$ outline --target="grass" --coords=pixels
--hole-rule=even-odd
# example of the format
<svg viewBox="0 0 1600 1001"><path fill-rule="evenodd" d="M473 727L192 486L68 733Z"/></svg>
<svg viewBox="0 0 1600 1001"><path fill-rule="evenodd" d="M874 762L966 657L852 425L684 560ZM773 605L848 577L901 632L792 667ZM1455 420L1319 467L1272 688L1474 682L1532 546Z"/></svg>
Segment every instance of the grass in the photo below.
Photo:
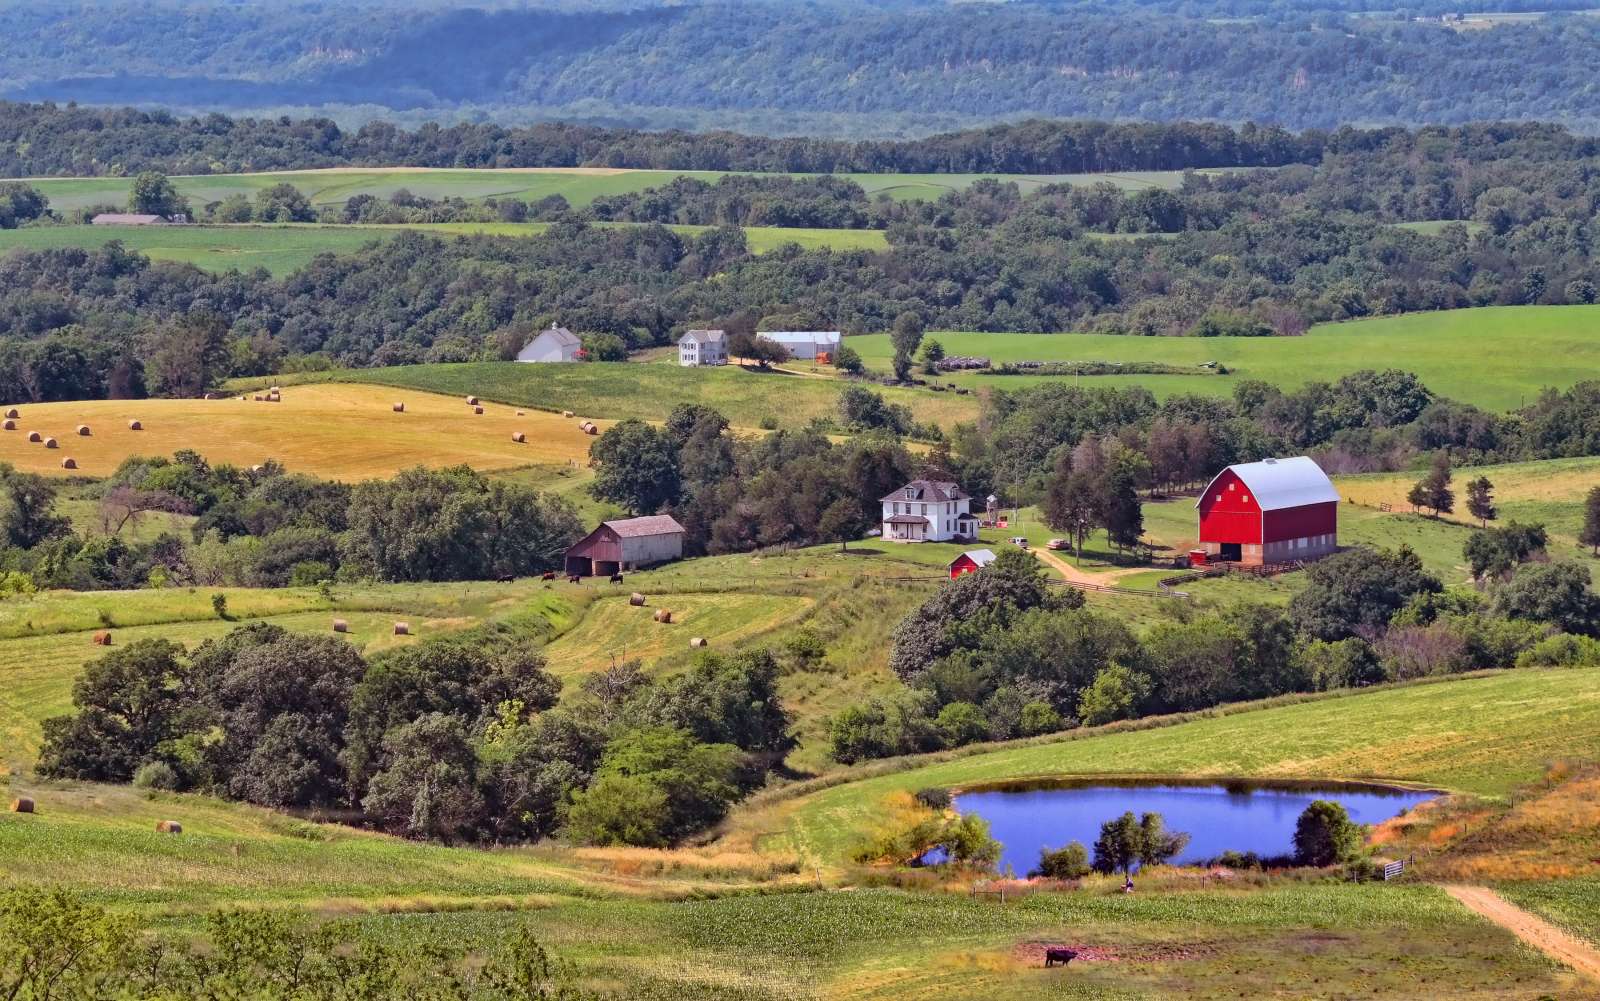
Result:
<svg viewBox="0 0 1600 1001"><path fill-rule="evenodd" d="M107 477L128 455L169 455L177 449L195 449L211 461L247 466L275 459L297 472L348 481L387 476L414 465L444 466L465 463L485 473L536 467L546 481L582 477L591 439L578 431L576 422L542 410L529 410L520 418L510 406L486 404L484 415L474 415L459 396L450 397L359 385L333 384L286 387L278 404L228 397L216 400L172 399L84 401L23 406L17 432L0 432L0 459L21 469L56 476ZM28 433L36 430L60 442L57 451L27 441ZM78 424L88 424L93 434L84 438L72 433ZM60 463L68 455L76 460L77 471L64 470ZM525 432L527 443L512 442L513 431ZM128 430L131 419L141 420L144 430ZM405 402L405 413L392 412L393 402Z"/></svg>
<svg viewBox="0 0 1600 1001"><path fill-rule="evenodd" d="M1600 306L1522 306L1440 311L1316 326L1300 338L1180 338L1077 334L934 333L948 354L987 356L997 362L1026 360L1156 362L1187 366L1215 360L1228 367L1228 375L1137 375L1084 377L1082 385L1147 386L1161 398L1183 392L1226 397L1239 380L1260 379L1287 389L1298 387L1310 379L1329 380L1362 368L1398 368L1415 373L1435 393L1496 410L1508 410L1533 401L1544 387L1565 388L1591 375L1600 365ZM1072 381L1072 376L997 376L948 373L939 380L969 387L982 385L1015 389L1044 382ZM887 371L893 353L886 334L849 339L870 368Z"/></svg>
<svg viewBox="0 0 1600 1001"><path fill-rule="evenodd" d="M342 169L172 177L177 188L196 208L241 192L251 197L260 190L285 181L297 186L314 205L340 205L358 193L387 198L403 188L418 196L433 198L458 197L475 201L491 197L535 201L558 194L575 207L585 206L598 197L636 192L664 185L683 175L713 182L727 172L593 168L487 170L414 168L404 169ZM860 184L870 196L884 194L897 200L934 199L949 191L962 190L984 177L1016 182L1025 193L1056 182L1083 185L1104 181L1128 191L1153 187L1174 190L1182 183L1182 171L1149 171L1106 174L1001 175L993 174L842 174ZM125 204L132 181L131 177L38 178L29 182L46 194L53 209L63 211L103 204ZM1207 170L1200 173L1221 173L1225 170Z"/></svg>
<svg viewBox="0 0 1600 1001"><path fill-rule="evenodd" d="M12 249L99 248L113 239L155 260L186 262L208 271L264 269L275 276L283 276L303 267L320 253L349 254L371 243L386 241L402 230L414 230L442 236L480 234L525 238L538 235L548 228L546 224L476 223L445 223L386 226L307 225L107 226L57 226L0 230L0 254ZM887 246L883 231L755 227L745 230L750 249L759 254L793 242L807 249L882 249ZM709 229L702 226L671 226L687 238Z"/></svg>
<svg viewBox="0 0 1600 1001"><path fill-rule="evenodd" d="M571 409L579 413L661 420L679 403L699 403L717 408L737 426L756 428L764 421L779 421L784 427L800 427L815 417L836 418L840 381L795 374L759 373L732 366L687 369L675 365L622 363L534 364L483 362L409 366L312 374L305 379L369 383L454 396L469 393L504 404L559 410ZM947 426L977 417L978 405L974 398L885 387L880 390L887 401L909 405L919 420Z"/></svg>
<svg viewBox="0 0 1600 1001"><path fill-rule="evenodd" d="M1496 888L1506 898L1596 945L1600 945L1600 876L1541 882L1521 881L1498 884Z"/></svg>
<svg viewBox="0 0 1600 1001"><path fill-rule="evenodd" d="M824 864L841 860L871 826L886 797L894 792L1028 776L1127 773L1157 775L1340 778L1408 781L1493 797L1540 777L1547 762L1600 740L1600 674L1592 670L1540 671L1524 670L1298 702L1261 710L1211 714L1178 725L1073 733L1069 737L966 755L827 788L799 798L752 806L734 819L735 829L761 844Z"/></svg>
<svg viewBox="0 0 1600 1001"><path fill-rule="evenodd" d="M1600 457L1532 461L1455 469L1456 512L1443 516L1443 520L1465 525L1477 525L1466 511L1466 490L1469 482L1482 475L1492 480L1500 524L1513 520L1543 523L1553 536L1575 546L1583 521L1584 500L1589 491L1600 486ZM1337 478L1341 494L1360 504L1374 506L1388 502L1396 511L1409 509L1404 495L1423 474L1421 470Z"/></svg>

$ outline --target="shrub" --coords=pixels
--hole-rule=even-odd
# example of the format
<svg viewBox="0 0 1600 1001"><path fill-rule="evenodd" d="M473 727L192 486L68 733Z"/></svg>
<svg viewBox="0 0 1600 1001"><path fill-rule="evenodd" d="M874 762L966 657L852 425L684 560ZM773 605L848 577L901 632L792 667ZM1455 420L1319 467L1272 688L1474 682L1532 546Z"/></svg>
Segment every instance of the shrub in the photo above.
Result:
<svg viewBox="0 0 1600 1001"><path fill-rule="evenodd" d="M1585 667L1600 666L1600 641L1587 636L1576 636L1562 633L1547 637L1521 653L1516 660L1517 667L1539 667L1544 666L1567 667Z"/></svg>
<svg viewBox="0 0 1600 1001"><path fill-rule="evenodd" d="M175 769L165 761L153 760L141 765L134 773L132 780L134 786L144 789L154 789L172 791L180 788L180 779Z"/></svg>
<svg viewBox="0 0 1600 1001"><path fill-rule="evenodd" d="M1023 736L1034 736L1059 731L1064 723L1060 714L1046 702L1035 700L1024 705L1019 716L1018 729Z"/></svg>
<svg viewBox="0 0 1600 1001"><path fill-rule="evenodd" d="M293 587L310 587L315 586L324 581L332 579L334 571L330 564L324 561L312 560L306 560L295 564L291 569L289 580L289 585Z"/></svg>
<svg viewBox="0 0 1600 1001"><path fill-rule="evenodd" d="M227 595L220 593L214 593L211 597L211 605L217 617L224 620L228 619L228 610Z"/></svg>
<svg viewBox="0 0 1600 1001"><path fill-rule="evenodd" d="M933 810L942 811L951 808L953 797L949 789L937 787L927 787L917 791L914 796L917 802Z"/></svg>
<svg viewBox="0 0 1600 1001"><path fill-rule="evenodd" d="M1041 848L1039 866L1028 875L1052 879L1079 879L1087 875L1092 871L1087 850L1081 842L1073 841L1063 847L1053 851L1048 848Z"/></svg>
<svg viewBox="0 0 1600 1001"><path fill-rule="evenodd" d="M979 707L969 702L957 702L944 706L934 722L948 746L957 747L986 740L990 735L988 722Z"/></svg>

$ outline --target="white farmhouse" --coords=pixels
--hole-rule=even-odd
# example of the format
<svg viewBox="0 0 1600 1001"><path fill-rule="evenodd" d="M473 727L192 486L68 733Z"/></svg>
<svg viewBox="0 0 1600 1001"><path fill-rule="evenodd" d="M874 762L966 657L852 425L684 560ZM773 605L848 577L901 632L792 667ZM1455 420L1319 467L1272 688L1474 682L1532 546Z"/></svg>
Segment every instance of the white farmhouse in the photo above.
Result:
<svg viewBox="0 0 1600 1001"><path fill-rule="evenodd" d="M978 531L978 519L970 510L970 498L956 483L918 479L911 482L882 498L882 538L887 541L912 542L931 542L976 539Z"/></svg>
<svg viewBox="0 0 1600 1001"><path fill-rule="evenodd" d="M764 331L757 334L759 338L783 345L794 360L816 360L820 354L831 357L839 350L841 335L840 331Z"/></svg>
<svg viewBox="0 0 1600 1001"><path fill-rule="evenodd" d="M719 366L728 364L727 341L724 330L688 330L678 343L680 354L680 365L686 367Z"/></svg>
<svg viewBox="0 0 1600 1001"><path fill-rule="evenodd" d="M516 362L537 363L573 362L579 360L581 349L581 340L569 330L552 323L551 327L542 331L527 344L517 355Z"/></svg>

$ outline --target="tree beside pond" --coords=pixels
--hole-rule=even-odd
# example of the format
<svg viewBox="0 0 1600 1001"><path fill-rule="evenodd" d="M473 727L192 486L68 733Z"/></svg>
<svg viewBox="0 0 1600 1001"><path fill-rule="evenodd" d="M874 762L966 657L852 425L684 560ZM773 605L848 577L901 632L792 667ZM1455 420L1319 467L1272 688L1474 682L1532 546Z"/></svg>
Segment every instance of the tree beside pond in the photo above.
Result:
<svg viewBox="0 0 1600 1001"><path fill-rule="evenodd" d="M1344 806L1334 801L1317 800L1310 803L1297 820L1293 841L1295 861L1301 865L1320 867L1350 862L1360 854L1363 838L1362 826L1351 820Z"/></svg>
<svg viewBox="0 0 1600 1001"><path fill-rule="evenodd" d="M1108 875L1120 871L1130 878L1134 864L1143 867L1164 864L1180 853L1188 844L1190 836L1183 832L1168 832L1161 814L1147 811L1138 818L1130 811L1103 824L1093 847L1093 869Z"/></svg>
<svg viewBox="0 0 1600 1001"><path fill-rule="evenodd" d="M1069 880L1082 878L1092 871L1087 850L1081 842L1073 841L1058 849L1041 848L1039 864L1029 875L1051 879Z"/></svg>

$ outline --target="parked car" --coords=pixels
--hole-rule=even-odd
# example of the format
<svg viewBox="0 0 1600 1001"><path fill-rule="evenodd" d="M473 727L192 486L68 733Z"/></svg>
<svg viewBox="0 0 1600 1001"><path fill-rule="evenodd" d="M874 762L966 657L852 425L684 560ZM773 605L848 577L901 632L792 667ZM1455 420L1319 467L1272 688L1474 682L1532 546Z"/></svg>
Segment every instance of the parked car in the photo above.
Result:
<svg viewBox="0 0 1600 1001"><path fill-rule="evenodd" d="M1067 540L1059 538L1053 538L1047 541L1047 548L1050 550L1064 550L1069 548L1069 544Z"/></svg>
<svg viewBox="0 0 1600 1001"><path fill-rule="evenodd" d="M1010 543L1022 549L1027 549L1029 545L1027 539L1022 536L1014 536L1009 539Z"/></svg>

